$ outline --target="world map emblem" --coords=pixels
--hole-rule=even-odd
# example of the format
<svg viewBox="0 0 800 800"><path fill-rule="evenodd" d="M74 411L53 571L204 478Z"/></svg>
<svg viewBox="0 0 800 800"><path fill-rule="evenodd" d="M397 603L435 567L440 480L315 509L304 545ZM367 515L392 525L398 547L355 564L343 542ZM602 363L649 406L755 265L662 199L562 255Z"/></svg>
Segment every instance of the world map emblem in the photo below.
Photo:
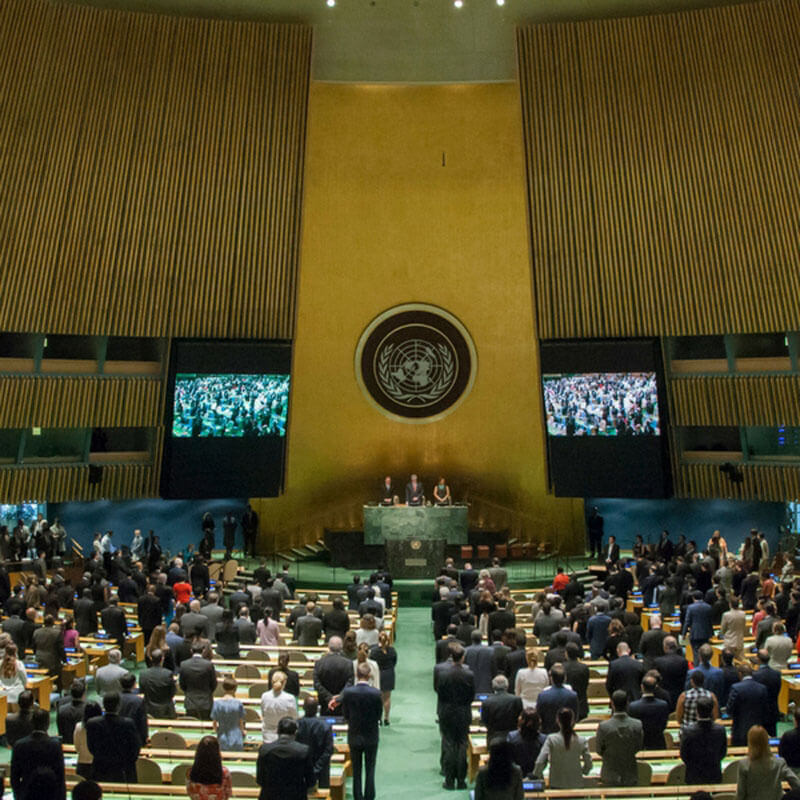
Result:
<svg viewBox="0 0 800 800"><path fill-rule="evenodd" d="M356 352L356 373L359 384L370 402L386 415L407 422L431 422L452 411L469 391L474 380L477 361L474 345L464 325L449 312L434 306L421 304L406 304L385 311L370 323L360 338Z"/></svg>

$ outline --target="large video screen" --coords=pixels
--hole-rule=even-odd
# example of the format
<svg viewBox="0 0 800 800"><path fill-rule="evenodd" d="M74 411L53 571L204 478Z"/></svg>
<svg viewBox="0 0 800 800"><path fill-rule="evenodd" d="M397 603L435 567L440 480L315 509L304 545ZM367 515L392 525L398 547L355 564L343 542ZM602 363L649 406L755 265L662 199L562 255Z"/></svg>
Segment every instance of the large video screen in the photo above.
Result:
<svg viewBox="0 0 800 800"><path fill-rule="evenodd" d="M554 494L567 497L667 497L672 493L668 448L666 410L660 343L655 339L620 339L616 340L563 340L541 342L541 358L544 423L546 427L549 480Z"/></svg>
<svg viewBox="0 0 800 800"><path fill-rule="evenodd" d="M178 499L234 497L276 497L283 489L290 401L291 345L286 342L178 339L173 341L165 413L166 434L162 467L161 493L163 497Z"/></svg>
<svg viewBox="0 0 800 800"><path fill-rule="evenodd" d="M181 438L285 436L288 410L289 375L223 374L208 375L178 373L175 380L172 427L172 436Z"/></svg>
<svg viewBox="0 0 800 800"><path fill-rule="evenodd" d="M657 436L661 434L656 372L607 373L577 373L543 375L543 392L548 436Z"/></svg>

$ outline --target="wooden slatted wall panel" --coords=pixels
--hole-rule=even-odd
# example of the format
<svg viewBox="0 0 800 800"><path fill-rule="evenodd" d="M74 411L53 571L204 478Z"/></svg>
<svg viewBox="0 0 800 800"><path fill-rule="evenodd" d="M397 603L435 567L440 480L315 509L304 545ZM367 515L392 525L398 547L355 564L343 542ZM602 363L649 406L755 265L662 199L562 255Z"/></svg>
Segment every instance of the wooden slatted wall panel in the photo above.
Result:
<svg viewBox="0 0 800 800"><path fill-rule="evenodd" d="M540 338L645 335L675 335L794 330L800 319L800 281L797 210L800 206L800 107L796 97L800 74L800 5L792 0L766 0L758 3L644 17L521 27L516 35L526 157L532 256Z"/></svg>
<svg viewBox="0 0 800 800"><path fill-rule="evenodd" d="M161 422L163 381L158 377L149 378L0 376L0 428L24 428L35 426L46 428L92 427L155 427Z"/></svg>
<svg viewBox="0 0 800 800"><path fill-rule="evenodd" d="M671 413L673 424L681 426L702 426L777 425L796 424L800 417L800 375L767 375L763 376L734 376L673 378L669 384L671 395Z"/></svg>
<svg viewBox="0 0 800 800"><path fill-rule="evenodd" d="M800 498L800 467L773 465L738 465L743 477L743 484L732 484L726 475L719 470L719 464L682 464L676 475L676 494L681 497L692 498L703 498L714 497L779 502Z"/></svg>
<svg viewBox="0 0 800 800"><path fill-rule="evenodd" d="M289 339L293 337L303 168L312 34L309 26L192 19L114 11L35 0L3 0L0 13L0 330L144 336L203 336Z"/></svg>
<svg viewBox="0 0 800 800"><path fill-rule="evenodd" d="M104 465L102 479L99 484L89 484L89 470L87 465L62 465L0 468L0 495L5 503L16 503L45 498L48 502L83 501L157 496L157 475L158 467L150 464Z"/></svg>

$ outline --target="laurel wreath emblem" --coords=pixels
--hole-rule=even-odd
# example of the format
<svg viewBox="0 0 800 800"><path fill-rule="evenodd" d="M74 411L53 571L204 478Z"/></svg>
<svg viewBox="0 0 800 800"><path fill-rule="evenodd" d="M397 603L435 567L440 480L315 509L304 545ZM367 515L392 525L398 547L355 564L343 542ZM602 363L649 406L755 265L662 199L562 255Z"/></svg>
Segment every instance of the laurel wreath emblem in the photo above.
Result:
<svg viewBox="0 0 800 800"><path fill-rule="evenodd" d="M423 391L411 392L403 388L401 384L392 374L390 367L391 356L395 348L395 344L388 344L380 352L377 365L377 377L382 390L390 397L398 403L421 406L430 404L440 399L451 388L455 375L455 361L449 348L444 343L437 343L435 347L441 360L441 372L436 381Z"/></svg>

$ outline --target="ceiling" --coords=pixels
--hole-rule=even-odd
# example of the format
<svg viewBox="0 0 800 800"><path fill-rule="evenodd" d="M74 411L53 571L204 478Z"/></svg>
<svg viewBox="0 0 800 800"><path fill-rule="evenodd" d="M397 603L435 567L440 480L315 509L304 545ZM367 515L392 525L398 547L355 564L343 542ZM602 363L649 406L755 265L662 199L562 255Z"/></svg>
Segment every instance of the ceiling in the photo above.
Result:
<svg viewBox="0 0 800 800"><path fill-rule="evenodd" d="M659 13L723 4L718 0L506 0L502 8L493 0L463 0L463 8L455 8L452 0L335 0L335 7L328 7L325 0L61 0L102 7L206 17L272 21L303 22L315 26L313 78L318 81L428 83L509 81L515 79L514 30L519 23L551 22Z"/></svg>

